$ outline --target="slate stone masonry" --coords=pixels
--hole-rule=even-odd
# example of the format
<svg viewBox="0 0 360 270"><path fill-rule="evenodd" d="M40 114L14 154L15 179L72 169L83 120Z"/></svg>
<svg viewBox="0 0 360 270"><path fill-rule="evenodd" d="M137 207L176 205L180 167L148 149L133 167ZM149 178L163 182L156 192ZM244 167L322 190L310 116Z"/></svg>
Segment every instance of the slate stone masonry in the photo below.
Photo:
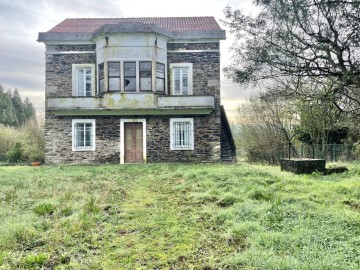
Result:
<svg viewBox="0 0 360 270"><path fill-rule="evenodd" d="M168 52L168 68L170 63L193 63L193 95L213 95L215 99L215 109L210 115L144 116L127 116L124 118L146 118L147 150L147 162L216 162L221 160L221 149L220 138L221 132L220 109L220 84L215 82L220 82L220 53L216 51L219 47L219 42L212 43L168 43L168 51L185 50L181 52ZM46 164L56 164L63 163L72 164L76 163L83 164L120 163L120 121L121 117L117 116L106 117L102 116L82 117L73 116L57 117L50 112L46 110L45 137L46 145L45 158ZM96 53L70 54L72 53L60 54L46 54L46 97L66 97L72 95L72 64L96 64ZM72 120L81 118L96 119L96 151L72 151ZM194 118L194 150L170 150L170 118ZM56 52L87 51L95 51L95 45L59 45L51 49ZM186 50L199 50L199 52L186 52Z"/></svg>
<svg viewBox="0 0 360 270"><path fill-rule="evenodd" d="M50 113L46 119L45 132L46 149L45 150L45 160L46 164L94 164L111 163L116 164L120 163L120 117L111 116L111 117L98 116L94 117L53 117ZM220 161L220 143L219 141L220 131L215 127L219 124L214 122L215 118L208 115L204 116L173 116L182 118L194 118L194 150L170 150L170 119L172 116L158 116L146 117L146 126L147 162L153 163L162 162L215 162ZM96 119L96 151L72 151L72 119Z"/></svg>
<svg viewBox="0 0 360 270"><path fill-rule="evenodd" d="M45 73L46 97L63 97L72 96L72 64L96 64L96 54L92 53L76 54L78 53L70 54L55 54L46 54L46 69ZM95 51L95 45L59 45L54 47L55 51L71 52L72 51L76 52L79 51Z"/></svg>

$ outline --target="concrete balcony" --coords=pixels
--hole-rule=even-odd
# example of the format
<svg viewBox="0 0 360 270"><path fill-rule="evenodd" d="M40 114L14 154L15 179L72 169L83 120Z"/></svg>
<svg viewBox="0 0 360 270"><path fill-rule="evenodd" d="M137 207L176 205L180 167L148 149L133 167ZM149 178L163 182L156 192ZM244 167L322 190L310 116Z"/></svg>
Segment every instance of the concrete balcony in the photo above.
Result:
<svg viewBox="0 0 360 270"><path fill-rule="evenodd" d="M59 97L47 98L46 103L46 109L53 112L56 115L154 115L177 114L210 114L215 106L213 96L168 96L158 95L152 92L147 93L107 93L100 97Z"/></svg>

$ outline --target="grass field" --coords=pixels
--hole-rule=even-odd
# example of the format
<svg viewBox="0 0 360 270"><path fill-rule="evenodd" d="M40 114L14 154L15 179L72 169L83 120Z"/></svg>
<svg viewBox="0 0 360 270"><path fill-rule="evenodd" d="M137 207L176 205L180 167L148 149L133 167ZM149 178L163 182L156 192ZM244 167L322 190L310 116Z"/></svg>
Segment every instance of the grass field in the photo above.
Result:
<svg viewBox="0 0 360 270"><path fill-rule="evenodd" d="M208 269L360 269L360 164L349 164L349 172L324 176L317 174L299 176L280 171L278 167L248 165L243 163L237 165L215 164L183 165L132 165L28 167L0 167L0 269Z"/></svg>

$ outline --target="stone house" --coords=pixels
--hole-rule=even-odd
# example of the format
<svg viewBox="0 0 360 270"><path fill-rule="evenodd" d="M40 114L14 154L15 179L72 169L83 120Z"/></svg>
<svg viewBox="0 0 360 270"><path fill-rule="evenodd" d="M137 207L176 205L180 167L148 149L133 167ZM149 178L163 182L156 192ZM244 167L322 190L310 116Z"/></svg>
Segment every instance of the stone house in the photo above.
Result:
<svg viewBox="0 0 360 270"><path fill-rule="evenodd" d="M38 40L46 45L46 86L45 139L46 143L45 158L47 164L72 163L126 163L149 162L217 162L222 160L235 161L235 148L225 112L220 103L220 40L225 40L225 31L221 29L213 17L168 17L166 18L110 18L88 19L66 19L47 32L40 32Z"/></svg>

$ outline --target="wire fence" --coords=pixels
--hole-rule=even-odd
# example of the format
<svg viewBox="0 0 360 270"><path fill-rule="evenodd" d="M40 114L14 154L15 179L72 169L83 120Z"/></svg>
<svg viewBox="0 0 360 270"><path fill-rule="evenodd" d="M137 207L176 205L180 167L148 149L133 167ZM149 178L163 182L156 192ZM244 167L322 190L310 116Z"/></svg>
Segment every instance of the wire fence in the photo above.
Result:
<svg viewBox="0 0 360 270"><path fill-rule="evenodd" d="M329 162L350 161L355 159L353 146L344 144L316 144L312 145L302 144L292 144L290 151L291 158L307 158L324 159ZM289 157L283 154L283 158L287 158ZM288 151L288 147L287 148Z"/></svg>
<svg viewBox="0 0 360 270"><path fill-rule="evenodd" d="M341 161L343 162L352 161L359 158L360 151L355 149L355 145L337 144L318 144L310 145L297 143L292 143L289 150L289 144L273 145L268 145L249 150L238 148L237 154L239 159L244 159L250 162L257 162L273 164L278 164L280 159L297 158L303 158L324 159L328 162L337 162Z"/></svg>

